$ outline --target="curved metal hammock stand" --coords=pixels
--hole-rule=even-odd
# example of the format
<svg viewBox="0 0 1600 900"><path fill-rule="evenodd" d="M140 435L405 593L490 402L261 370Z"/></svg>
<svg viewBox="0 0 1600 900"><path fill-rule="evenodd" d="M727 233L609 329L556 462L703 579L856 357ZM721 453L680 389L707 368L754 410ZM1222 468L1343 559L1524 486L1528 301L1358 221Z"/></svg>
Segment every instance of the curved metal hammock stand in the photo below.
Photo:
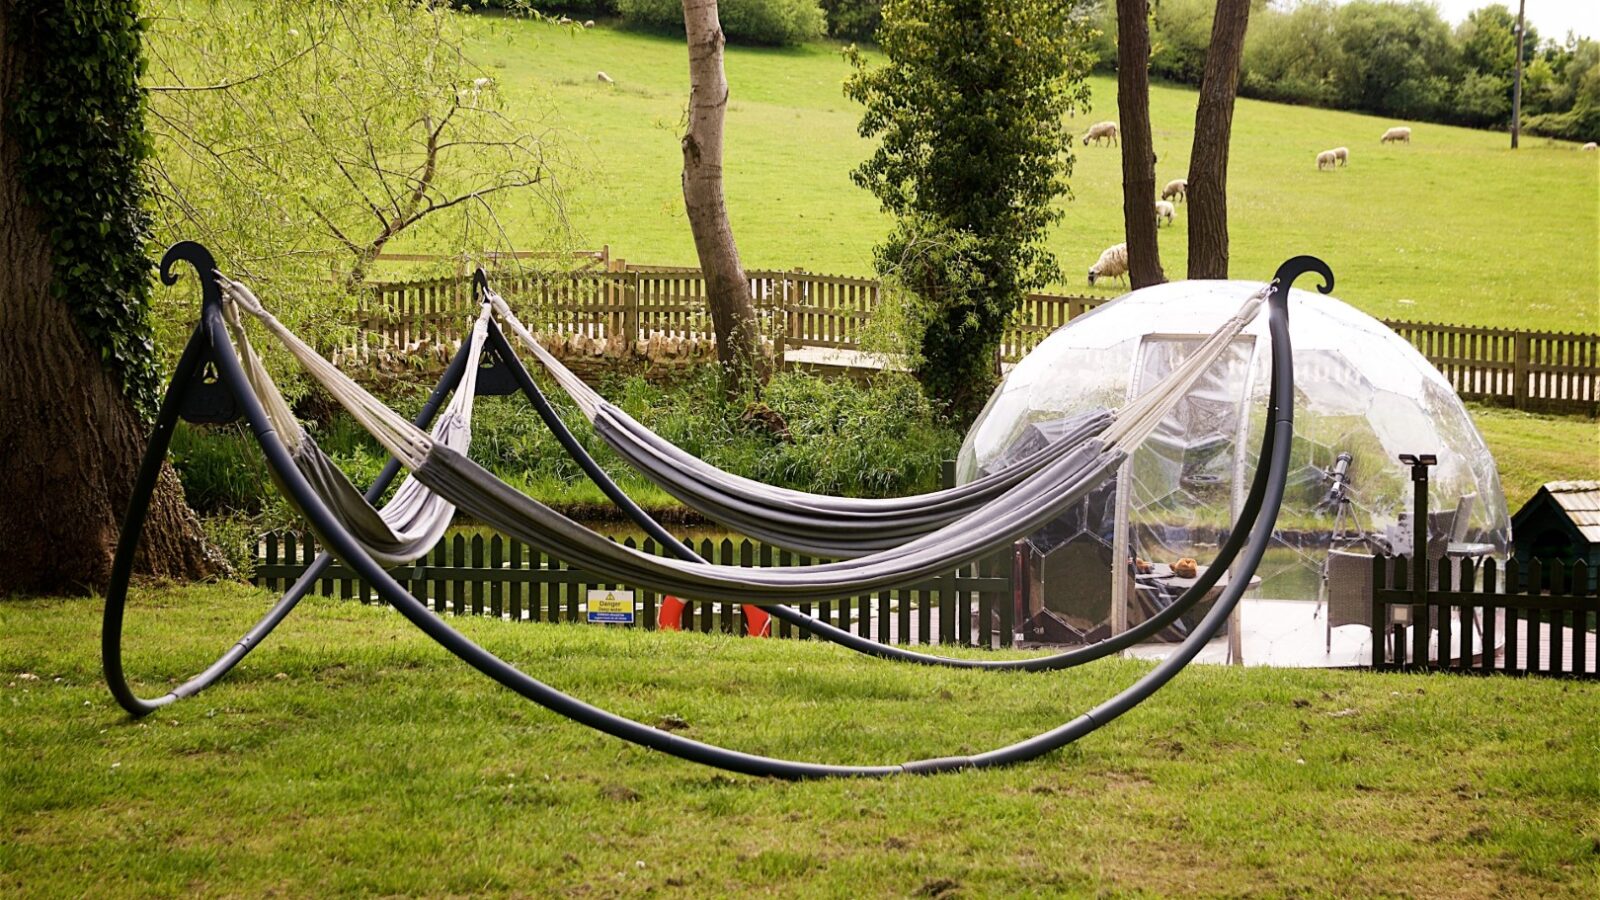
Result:
<svg viewBox="0 0 1600 900"><path fill-rule="evenodd" d="M175 284L174 264L186 260L203 276L201 317L178 363L159 412L131 497L112 571L103 622L102 659L109 688L121 706L137 717L196 693L215 682L264 639L307 593L330 563L325 551L265 616L211 666L163 696L147 699L136 696L123 671L121 640L129 580L150 497L178 420L217 423L246 420L278 483L327 546L403 616L453 654L516 693L585 726L687 760L739 773L793 779L925 773L1010 764L1038 757L1090 733L1148 698L1186 666L1226 621L1248 585L1248 576L1230 580L1209 612L1170 656L1119 694L1065 724L1027 740L979 754L874 766L829 765L763 757L694 741L609 713L535 680L466 638L402 588L344 527L300 471L249 384L228 336L212 254L196 242L182 242L168 250L160 265L163 282ZM1220 575L1238 553L1245 573L1254 572L1269 542L1284 492L1292 430L1293 369L1287 324L1287 294L1293 279L1310 271L1321 275L1324 294L1332 289L1332 273L1322 261L1301 255L1284 263L1276 274L1269 299L1272 364L1271 392L1259 466L1238 524L1210 570ZM966 667L1034 669L1064 668L1097 659L1152 634L1189 609L1215 582L1197 586L1157 617L1100 644L1048 657L1001 661L952 660L879 645L779 605L761 604L776 616L862 653L920 663ZM522 391L585 471L634 521L668 547L687 552L615 485L567 430L495 327L485 343L496 363L479 371L478 394L489 395ZM414 422L425 429L461 376L468 360L464 344ZM365 495L375 501L399 472L400 461L392 459Z"/></svg>

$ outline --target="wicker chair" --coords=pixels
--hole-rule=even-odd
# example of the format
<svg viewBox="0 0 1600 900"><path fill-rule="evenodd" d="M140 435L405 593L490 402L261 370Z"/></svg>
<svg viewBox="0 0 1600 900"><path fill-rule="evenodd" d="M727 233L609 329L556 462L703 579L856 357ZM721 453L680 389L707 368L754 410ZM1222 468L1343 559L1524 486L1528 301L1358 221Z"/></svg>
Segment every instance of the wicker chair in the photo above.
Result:
<svg viewBox="0 0 1600 900"><path fill-rule="evenodd" d="M1336 550L1329 550L1323 577L1324 610L1326 617L1326 651L1331 652L1331 632L1334 627L1350 624L1370 625L1373 581L1372 556Z"/></svg>

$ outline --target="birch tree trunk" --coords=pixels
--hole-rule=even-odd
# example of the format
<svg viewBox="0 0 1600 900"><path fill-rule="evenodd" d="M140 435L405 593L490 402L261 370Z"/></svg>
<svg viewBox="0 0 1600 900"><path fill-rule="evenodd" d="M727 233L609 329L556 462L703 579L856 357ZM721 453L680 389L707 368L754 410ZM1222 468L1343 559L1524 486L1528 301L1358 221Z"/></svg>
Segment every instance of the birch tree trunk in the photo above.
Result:
<svg viewBox="0 0 1600 900"><path fill-rule="evenodd" d="M1231 126L1251 0L1219 0L1200 86L1188 183L1188 278L1193 279L1226 279L1229 273L1229 244L1226 191Z"/></svg>
<svg viewBox="0 0 1600 900"><path fill-rule="evenodd" d="M142 423L132 403L102 363L99 351L82 336L67 305L50 290L54 274L51 239L43 211L29 198L19 170L19 137L9 131L13 98L39 60L19 39L15 5L0 0L0 260L0 440L0 596L16 593L82 593L106 584L121 524L145 442ZM174 472L167 466L153 495L138 567L145 573L185 579L212 573L216 569Z"/></svg>
<svg viewBox="0 0 1600 900"><path fill-rule="evenodd" d="M690 94L687 130L681 141L683 160L682 185L687 213L705 283L725 386L731 397L750 387L759 387L760 379L757 326L753 301L729 221L723 187L723 136L729 89L723 66L724 35L721 28L716 0L682 0L689 58Z"/></svg>
<svg viewBox="0 0 1600 900"><path fill-rule="evenodd" d="M1117 0L1118 38L1118 96L1123 183L1125 231L1131 288L1136 289L1165 282L1159 255L1158 225L1154 212L1156 194L1153 138L1149 112L1149 63L1148 0Z"/></svg>

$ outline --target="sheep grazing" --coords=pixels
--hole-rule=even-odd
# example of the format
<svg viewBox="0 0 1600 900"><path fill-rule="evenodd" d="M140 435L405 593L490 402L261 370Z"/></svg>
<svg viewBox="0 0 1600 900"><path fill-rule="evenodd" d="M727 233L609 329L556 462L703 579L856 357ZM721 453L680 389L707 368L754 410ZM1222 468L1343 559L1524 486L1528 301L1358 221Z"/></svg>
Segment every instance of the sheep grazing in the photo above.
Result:
<svg viewBox="0 0 1600 900"><path fill-rule="evenodd" d="M1103 139L1113 145L1118 145L1118 124L1111 121L1102 121L1091 126L1084 136L1082 141L1085 145L1092 143L1100 143Z"/></svg>
<svg viewBox="0 0 1600 900"><path fill-rule="evenodd" d="M1385 131L1379 142L1385 144L1393 142L1410 143L1411 137L1411 128L1407 127L1391 127Z"/></svg>
<svg viewBox="0 0 1600 900"><path fill-rule="evenodd" d="M1173 204L1164 200L1157 200L1154 205L1157 224L1159 226L1164 217L1168 225L1172 224L1175 216L1175 208Z"/></svg>
<svg viewBox="0 0 1600 900"><path fill-rule="evenodd" d="M601 83L611 84L615 81L603 71L599 71L597 74L597 81Z"/></svg>
<svg viewBox="0 0 1600 900"><path fill-rule="evenodd" d="M1334 150L1328 150L1318 153L1316 159L1317 168L1319 171L1325 168L1332 169L1337 165L1337 157Z"/></svg>
<svg viewBox="0 0 1600 900"><path fill-rule="evenodd" d="M1343 146L1332 149L1336 159L1340 165L1348 165L1349 149Z"/></svg>
<svg viewBox="0 0 1600 900"><path fill-rule="evenodd" d="M585 20L582 24L582 28L589 29L595 27L595 20Z"/></svg>
<svg viewBox="0 0 1600 900"><path fill-rule="evenodd" d="M1583 145L1581 149L1584 151L1593 151L1600 150L1600 145L1592 141Z"/></svg>
<svg viewBox="0 0 1600 900"><path fill-rule="evenodd" d="M1187 183L1186 179L1176 179L1167 183L1161 194L1161 200L1173 200L1180 203L1185 201L1187 193Z"/></svg>
<svg viewBox="0 0 1600 900"><path fill-rule="evenodd" d="M1107 249L1102 253L1097 261L1088 271L1088 282L1092 287L1098 278L1111 278L1125 280L1129 268L1126 243L1119 243Z"/></svg>

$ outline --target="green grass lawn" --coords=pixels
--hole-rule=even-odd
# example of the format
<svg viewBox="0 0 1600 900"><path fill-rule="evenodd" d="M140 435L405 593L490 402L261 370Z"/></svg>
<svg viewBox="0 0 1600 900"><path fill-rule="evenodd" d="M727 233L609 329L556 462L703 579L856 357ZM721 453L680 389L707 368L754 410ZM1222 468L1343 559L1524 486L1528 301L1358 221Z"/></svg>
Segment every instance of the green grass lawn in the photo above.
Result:
<svg viewBox="0 0 1600 900"><path fill-rule="evenodd" d="M1230 185L1233 274L1264 280L1287 255L1310 252L1326 258L1338 276L1337 296L1377 316L1523 328L1595 331L1600 321L1600 158L1537 138L1513 154L1501 134L1413 122L1412 146L1381 146L1377 139L1392 120L1241 99L1235 119ZM471 52L502 80L510 101L529 113L545 112L578 165L568 182L571 220L584 246L610 245L614 254L639 263L693 264L696 259L681 200L679 139L687 94L687 61L682 40L608 29L574 30L534 22L486 19ZM868 154L869 144L855 134L860 110L839 91L849 69L834 45L818 44L794 49L728 48L729 105L727 190L732 221L747 266L864 274L871 272L871 248L890 224L867 192L849 183L848 172ZM1114 148L1081 147L1065 217L1049 241L1068 276L1061 289L1090 293L1081 276L1104 248L1121 240L1120 155ZM1196 94L1185 88L1157 86L1151 98L1159 183L1186 174ZM1094 109L1063 125L1080 134L1093 121L1116 118L1114 81L1093 77ZM1161 233L1168 276L1181 277L1186 246L1184 215ZM1351 147L1349 168L1318 173L1314 154L1340 144ZM512 231L535 243L543 226L513 215ZM595 81L601 69L617 80L612 86Z"/></svg>
<svg viewBox="0 0 1600 900"><path fill-rule="evenodd" d="M99 601L42 599L0 602L0 894L25 896L426 894L964 896L1031 894L1593 896L1600 892L1600 685L1550 681L1202 667L1185 673L1152 701L1066 751L1015 769L874 782L781 783L719 774L580 729L488 683L385 610L313 598L218 688L136 723L107 697L97 665ZM1115 660L1055 675L959 673L874 662L826 645L473 621L457 624L530 674L645 722L681 717L689 736L754 751L844 763L970 752L1023 737L1064 720L1139 676L1143 664ZM208 662L270 602L263 593L227 586L138 592L130 614L129 667L153 693Z"/></svg>
<svg viewBox="0 0 1600 900"><path fill-rule="evenodd" d="M1600 480L1600 422L1586 417L1543 415L1472 404L1470 410L1474 421L1496 460L1503 491L1512 514L1545 482L1560 480Z"/></svg>

